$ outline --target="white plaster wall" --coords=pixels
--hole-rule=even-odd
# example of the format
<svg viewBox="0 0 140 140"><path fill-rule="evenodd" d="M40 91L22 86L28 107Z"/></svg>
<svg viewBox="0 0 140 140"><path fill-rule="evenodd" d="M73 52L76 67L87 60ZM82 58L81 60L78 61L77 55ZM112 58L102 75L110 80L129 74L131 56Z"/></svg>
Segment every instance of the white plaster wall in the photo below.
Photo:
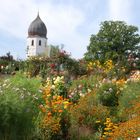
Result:
<svg viewBox="0 0 140 140"><path fill-rule="evenodd" d="M36 50L37 54L37 55L44 54L42 55L47 55L47 39L45 38L37 38L36 42L36 46L37 52ZM41 46L39 46L39 40L41 40Z"/></svg>
<svg viewBox="0 0 140 140"><path fill-rule="evenodd" d="M27 38L27 56L35 56L36 54L36 48L35 41L36 43L36 38ZM31 44L33 39L34 41L34 45L32 46Z"/></svg>
<svg viewBox="0 0 140 140"><path fill-rule="evenodd" d="M27 57L39 55L44 55L49 57L50 55L50 49L47 45L47 39L46 38L38 37L30 37L32 38L27 38L27 49L28 47L27 52ZM34 40L34 44L32 47L32 40ZM39 47L39 40L41 40L41 44Z"/></svg>

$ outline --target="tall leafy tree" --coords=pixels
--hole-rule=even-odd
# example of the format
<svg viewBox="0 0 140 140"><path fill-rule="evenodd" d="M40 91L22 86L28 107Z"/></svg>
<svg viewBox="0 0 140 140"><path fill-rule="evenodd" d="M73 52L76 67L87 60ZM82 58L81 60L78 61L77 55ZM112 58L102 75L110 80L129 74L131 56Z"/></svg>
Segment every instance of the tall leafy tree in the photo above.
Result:
<svg viewBox="0 0 140 140"><path fill-rule="evenodd" d="M54 57L58 55L60 51L60 49L58 45L57 46L51 45L50 46L51 50L50 53L50 57Z"/></svg>
<svg viewBox="0 0 140 140"><path fill-rule="evenodd" d="M98 60L102 63L109 59L110 59L116 64L122 64L126 63L130 54L132 54L135 56L134 54L139 50L140 37L138 33L138 28L134 26L130 25L127 25L125 22L121 21L105 21L101 23L101 24L99 32L95 35L91 35L90 42L89 46L87 47L87 51L85 54L85 59L88 60Z"/></svg>

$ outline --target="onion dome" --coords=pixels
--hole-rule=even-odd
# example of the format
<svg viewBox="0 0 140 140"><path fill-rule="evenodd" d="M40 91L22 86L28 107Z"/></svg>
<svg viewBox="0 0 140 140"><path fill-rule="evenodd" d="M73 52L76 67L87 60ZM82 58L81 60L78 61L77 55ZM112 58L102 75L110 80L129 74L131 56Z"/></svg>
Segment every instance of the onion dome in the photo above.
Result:
<svg viewBox="0 0 140 140"><path fill-rule="evenodd" d="M36 18L30 25L28 31L28 37L37 36L43 37L46 38L47 30L47 29L44 23L41 19L39 15L39 13Z"/></svg>

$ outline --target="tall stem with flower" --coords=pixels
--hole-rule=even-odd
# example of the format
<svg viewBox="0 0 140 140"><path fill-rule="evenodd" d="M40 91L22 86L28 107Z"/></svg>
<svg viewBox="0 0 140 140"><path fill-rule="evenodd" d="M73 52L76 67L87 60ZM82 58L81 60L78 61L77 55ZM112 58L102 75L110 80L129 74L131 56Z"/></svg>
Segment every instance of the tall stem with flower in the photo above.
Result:
<svg viewBox="0 0 140 140"><path fill-rule="evenodd" d="M46 137L50 136L50 139L58 139L56 138L68 139L68 130L70 126L70 121L68 109L71 104L67 98L67 94L65 85L64 81L64 77L55 77L57 78L50 79L48 78L46 82L46 85L43 89L43 96L44 104L39 106L42 112L43 116L43 120L41 123L41 130L42 128L43 135L48 136Z"/></svg>

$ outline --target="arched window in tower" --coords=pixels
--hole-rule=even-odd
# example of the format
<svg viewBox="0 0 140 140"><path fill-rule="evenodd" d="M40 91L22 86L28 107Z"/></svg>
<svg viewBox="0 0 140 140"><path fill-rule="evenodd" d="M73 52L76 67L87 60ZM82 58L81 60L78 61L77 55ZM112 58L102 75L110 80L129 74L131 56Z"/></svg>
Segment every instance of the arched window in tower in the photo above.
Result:
<svg viewBox="0 0 140 140"><path fill-rule="evenodd" d="M41 40L39 40L39 46L41 46Z"/></svg>
<svg viewBox="0 0 140 140"><path fill-rule="evenodd" d="M31 44L33 47L34 43L34 40L32 40Z"/></svg>

